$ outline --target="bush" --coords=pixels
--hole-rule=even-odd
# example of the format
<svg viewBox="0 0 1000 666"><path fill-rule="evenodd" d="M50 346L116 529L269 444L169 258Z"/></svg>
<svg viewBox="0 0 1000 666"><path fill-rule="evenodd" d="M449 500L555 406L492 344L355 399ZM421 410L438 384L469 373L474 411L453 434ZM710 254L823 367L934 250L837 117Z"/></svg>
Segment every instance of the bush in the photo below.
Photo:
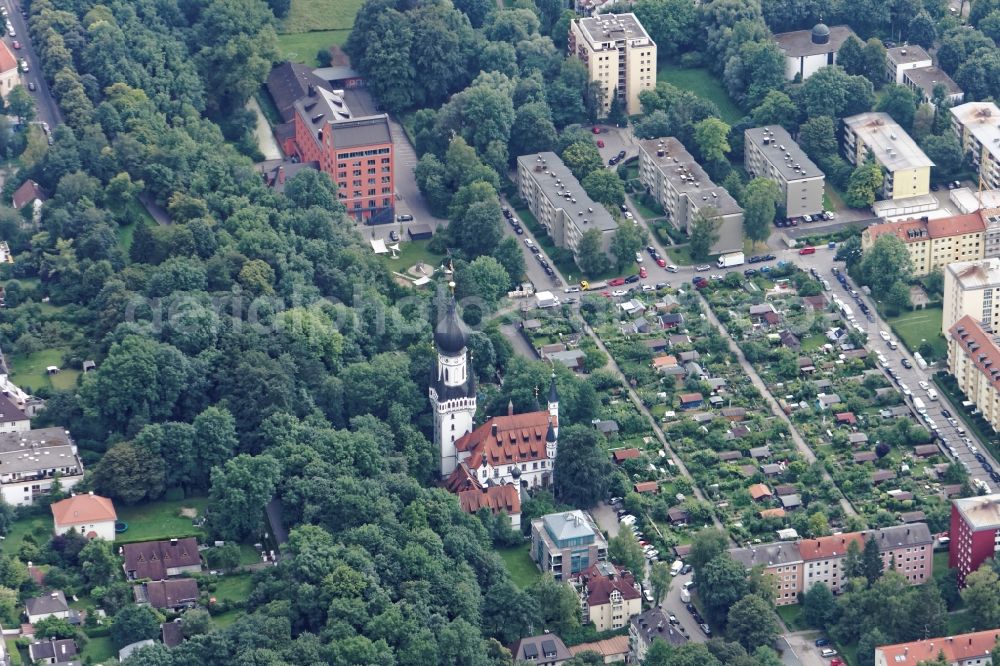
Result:
<svg viewBox="0 0 1000 666"><path fill-rule="evenodd" d="M705 62L704 55L699 51L691 51L682 55L680 61L681 66L687 68L695 68L704 66Z"/></svg>

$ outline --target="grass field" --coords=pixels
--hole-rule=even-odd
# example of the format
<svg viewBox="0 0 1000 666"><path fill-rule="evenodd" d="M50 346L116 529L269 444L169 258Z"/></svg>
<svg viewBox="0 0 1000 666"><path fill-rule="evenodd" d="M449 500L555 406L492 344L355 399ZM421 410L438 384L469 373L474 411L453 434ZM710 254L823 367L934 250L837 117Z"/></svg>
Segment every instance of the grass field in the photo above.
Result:
<svg viewBox="0 0 1000 666"><path fill-rule="evenodd" d="M438 267L445 256L430 252L427 248L429 240L419 240L415 241L404 241L400 243L400 252L395 259L388 255L381 255L381 259L390 270L402 273L417 263L422 262L431 267Z"/></svg>
<svg viewBox="0 0 1000 666"><path fill-rule="evenodd" d="M739 121L744 115L728 95L719 80L714 77L706 68L683 68L671 65L660 65L657 77L658 82L666 82L685 90L689 90L716 104L724 121L731 125Z"/></svg>
<svg viewBox="0 0 1000 666"><path fill-rule="evenodd" d="M362 4L362 0L292 0L290 10L287 16L281 23L280 32L284 34L339 30L348 31L352 28L356 16Z"/></svg>
<svg viewBox="0 0 1000 666"><path fill-rule="evenodd" d="M245 614L243 610L231 610L212 617L212 624L219 629L227 627L231 625L240 617Z"/></svg>
<svg viewBox="0 0 1000 666"><path fill-rule="evenodd" d="M777 612L790 631L800 631L810 629L805 624L803 620L803 609L801 605L797 604L777 607Z"/></svg>
<svg viewBox="0 0 1000 666"><path fill-rule="evenodd" d="M349 29L329 30L298 33L282 34L278 35L279 59L297 62L313 67L320 66L315 56L319 50L335 45L341 46L347 39L350 33Z"/></svg>
<svg viewBox="0 0 1000 666"><path fill-rule="evenodd" d="M515 584L522 588L529 587L542 576L529 554L529 544L517 547L497 550L502 559Z"/></svg>
<svg viewBox="0 0 1000 666"><path fill-rule="evenodd" d="M88 664L100 664L106 661L116 663L117 651L114 646L110 637L99 637L97 638L90 638L81 653L82 661Z"/></svg>
<svg viewBox="0 0 1000 666"><path fill-rule="evenodd" d="M186 537L201 534L202 530L192 525L192 518L179 515L182 508L191 508L196 510L199 516L203 513L208 502L207 498L202 497L171 501L161 501L133 506L120 505L116 507L119 520L128 523L128 530L118 536L117 541L128 542Z"/></svg>
<svg viewBox="0 0 1000 666"><path fill-rule="evenodd" d="M252 588L251 574L238 574L225 576L218 581L216 589L212 594L218 601L230 602L246 600Z"/></svg>
<svg viewBox="0 0 1000 666"><path fill-rule="evenodd" d="M26 355L11 354L7 356L11 371L11 380L23 389L27 391L47 386L63 390L74 387L80 372L76 370L62 368L58 374L48 375L45 370L49 366L63 366L63 356L67 349L63 348L50 348Z"/></svg>
<svg viewBox="0 0 1000 666"><path fill-rule="evenodd" d="M928 341L934 350L933 359L925 360L944 359L947 353L946 342L941 334L942 308L928 308L905 313L897 317L887 320L911 352L918 350L923 340Z"/></svg>
<svg viewBox="0 0 1000 666"><path fill-rule="evenodd" d="M156 225L155 221L138 199L133 199L128 206L129 217L135 221L129 224L123 226L119 226L116 232L119 244L123 247L127 256L132 244L135 231L139 224L143 224Z"/></svg>

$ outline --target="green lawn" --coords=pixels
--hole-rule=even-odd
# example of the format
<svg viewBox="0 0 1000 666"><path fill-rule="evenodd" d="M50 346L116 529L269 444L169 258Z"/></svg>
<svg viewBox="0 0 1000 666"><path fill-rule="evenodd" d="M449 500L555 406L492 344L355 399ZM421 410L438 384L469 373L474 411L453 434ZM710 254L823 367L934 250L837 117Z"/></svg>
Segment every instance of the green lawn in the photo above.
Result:
<svg viewBox="0 0 1000 666"><path fill-rule="evenodd" d="M213 616L212 621L213 624L216 628L221 629L229 626L235 622L240 617L244 615L244 611L236 609L237 610L232 610Z"/></svg>
<svg viewBox="0 0 1000 666"><path fill-rule="evenodd" d="M817 350L827 343L827 339L824 334L815 334L817 335L807 336L801 340L801 352L809 352Z"/></svg>
<svg viewBox="0 0 1000 666"><path fill-rule="evenodd" d="M202 530L194 526L190 517L180 516L181 508L195 509L199 515L203 514L209 499L201 497L170 501L160 501L132 506L121 505L116 507L119 520L128 523L128 530L118 536L117 541L123 543L194 536L202 534Z"/></svg>
<svg viewBox="0 0 1000 666"><path fill-rule="evenodd" d="M127 256L133 241L135 230L139 224L156 225L155 220L137 198L133 198L127 206L129 219L135 220L129 224L118 227L116 234L119 243L125 251Z"/></svg>
<svg viewBox="0 0 1000 666"><path fill-rule="evenodd" d="M744 115L728 95L720 81L713 76L706 68L683 68L672 65L660 65L657 77L658 82L666 82L685 90L689 90L716 104L723 120L731 125L742 119Z"/></svg>
<svg viewBox="0 0 1000 666"><path fill-rule="evenodd" d="M529 554L530 545L526 544L518 547L502 549L497 551L503 560L505 565L515 584L522 588L528 588L541 577L541 573Z"/></svg>
<svg viewBox="0 0 1000 666"><path fill-rule="evenodd" d="M897 317L888 319L889 323L900 338L912 352L917 351L924 340L930 343L934 351L933 358L925 360L943 359L947 356L947 350L946 343L941 333L942 319L942 308L929 308L907 312Z"/></svg>
<svg viewBox="0 0 1000 666"><path fill-rule="evenodd" d="M292 0L290 10L287 16L281 23L280 32L284 34L291 33L301 33L319 30L331 31L336 30L349 31L353 26L354 20L362 4L362 0Z"/></svg>
<svg viewBox="0 0 1000 666"><path fill-rule="evenodd" d="M216 589L212 594L218 601L229 602L246 600L252 588L251 574L240 574L223 576L218 581Z"/></svg>
<svg viewBox="0 0 1000 666"><path fill-rule="evenodd" d="M240 544L240 554L239 565L250 565L259 563L261 560L259 551L250 544Z"/></svg>
<svg viewBox="0 0 1000 666"><path fill-rule="evenodd" d="M57 375L48 375L45 369L49 366L61 367L63 363L63 356L68 350L64 348L49 348L28 355L8 354L8 360L11 371L11 380L26 391L30 392L41 387L48 386L59 389L66 389L75 386L76 379L80 372L76 370L62 368Z"/></svg>
<svg viewBox="0 0 1000 666"><path fill-rule="evenodd" d="M33 534L37 543L44 544L52 533L52 521L51 516L36 516L28 518L22 518L13 522L2 544L3 553L9 555L16 555L28 534Z"/></svg>
<svg viewBox="0 0 1000 666"><path fill-rule="evenodd" d="M280 114L269 92L267 91L266 86L262 85L258 90L255 97L262 112L272 127L279 125L282 121Z"/></svg>
<svg viewBox="0 0 1000 666"><path fill-rule="evenodd" d="M110 637L100 637L96 638L90 638L82 651L81 656L84 663L102 664L106 661L110 663L117 663L117 651L114 646Z"/></svg>
<svg viewBox="0 0 1000 666"><path fill-rule="evenodd" d="M810 629L804 622L802 617L803 611L801 604L790 605L777 607L777 613L788 628L792 631L799 631Z"/></svg>
<svg viewBox="0 0 1000 666"><path fill-rule="evenodd" d="M426 240L408 241L403 240L400 244L400 251L396 258L392 258L389 254L380 257L389 270L404 273L418 262L422 262L431 267L438 267L445 256L430 252L427 247L430 241Z"/></svg>
<svg viewBox="0 0 1000 666"><path fill-rule="evenodd" d="M319 63L316 58L317 52L335 45L341 46L348 38L351 30L346 29L342 30L330 30L278 35L279 59L297 62L313 67L318 67Z"/></svg>

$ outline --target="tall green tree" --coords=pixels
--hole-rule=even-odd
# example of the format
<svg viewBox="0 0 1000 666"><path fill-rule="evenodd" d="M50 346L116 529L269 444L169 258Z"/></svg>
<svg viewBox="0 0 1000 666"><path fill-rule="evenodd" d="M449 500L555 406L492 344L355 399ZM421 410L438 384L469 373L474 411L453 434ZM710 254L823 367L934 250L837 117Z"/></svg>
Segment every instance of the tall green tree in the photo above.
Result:
<svg viewBox="0 0 1000 666"><path fill-rule="evenodd" d="M718 229L720 222L717 211L708 206L699 210L691 224L689 234L689 244L692 258L697 261L703 261L709 256L712 246L719 240Z"/></svg>
<svg viewBox="0 0 1000 666"><path fill-rule="evenodd" d="M908 132L912 127L917 107L917 99L913 92L906 86L895 84L889 84L885 89L875 108L876 111L887 113Z"/></svg>
<svg viewBox="0 0 1000 666"><path fill-rule="evenodd" d="M854 208L867 208L873 205L882 193L883 175L881 168L874 160L869 159L857 166L851 174L845 199L846 204Z"/></svg>
<svg viewBox="0 0 1000 666"><path fill-rule="evenodd" d="M623 568L633 573L637 581L641 581L643 577L645 558L642 548L635 536L630 530L625 529L620 531L618 535L610 539L608 545L608 555L611 560Z"/></svg>
<svg viewBox="0 0 1000 666"><path fill-rule="evenodd" d="M599 169L590 172L583 180L581 184L586 192L593 200L610 208L618 209L625 201L625 194L624 183L612 169Z"/></svg>
<svg viewBox="0 0 1000 666"><path fill-rule="evenodd" d="M811 627L817 629L824 629L832 623L836 614L836 601L828 586L823 583L816 583L802 596L803 615L806 623Z"/></svg>
<svg viewBox="0 0 1000 666"><path fill-rule="evenodd" d="M602 500L607 494L611 478L611 464L601 447L596 429L582 425L570 425L559 428L558 454L553 471L555 495L560 501L574 506L589 507Z"/></svg>
<svg viewBox="0 0 1000 666"><path fill-rule="evenodd" d="M961 595L973 617L983 626L1000 626L1000 577L990 566L982 566L966 576L966 586L962 591Z"/></svg>
<svg viewBox="0 0 1000 666"><path fill-rule="evenodd" d="M718 118L707 118L695 124L695 139L699 152L704 160L710 162L720 162L725 160L731 148L728 139L730 126Z"/></svg>
<svg viewBox="0 0 1000 666"><path fill-rule="evenodd" d="M892 234L884 234L879 236L870 248L864 253L861 265L861 273L864 283L869 285L875 293L887 293L895 282L903 282L909 279L912 273L912 263L908 250L901 240Z"/></svg>
<svg viewBox="0 0 1000 666"><path fill-rule="evenodd" d="M629 220L624 220L614 233L611 243L611 250L618 263L619 271L635 261L635 256L648 242L648 234L645 228Z"/></svg>
<svg viewBox="0 0 1000 666"><path fill-rule="evenodd" d="M870 585L881 577L884 569L884 564L878 544L874 537L869 537L865 542L862 552L862 562L863 574Z"/></svg>
<svg viewBox="0 0 1000 666"><path fill-rule="evenodd" d="M727 636L736 641L749 651L753 651L758 647L770 645L780 633L778 619L771 604L757 595L751 594L737 601L728 611L727 628Z"/></svg>
<svg viewBox="0 0 1000 666"><path fill-rule="evenodd" d="M692 538L690 551L686 561L696 571L702 568L709 562L724 553L729 547L728 539L725 533L713 527L706 527L695 533Z"/></svg>
<svg viewBox="0 0 1000 666"><path fill-rule="evenodd" d="M589 276L599 275L607 271L610 267L610 260L603 248L602 232L597 229L590 229L584 233L577 246L576 263L583 272Z"/></svg>
<svg viewBox="0 0 1000 666"><path fill-rule="evenodd" d="M603 161L594 143L590 141L579 141L571 144L563 150L561 157L563 161L577 179L582 182L589 174L603 168Z"/></svg>
<svg viewBox="0 0 1000 666"><path fill-rule="evenodd" d="M671 583L670 566L665 562L655 562L650 569L649 581L651 586L654 599L654 605L659 605L666 597Z"/></svg>
<svg viewBox="0 0 1000 666"><path fill-rule="evenodd" d="M577 594L569 584L555 580L551 574L545 573L531 588L531 594L535 599L539 610L540 618L544 628L561 634L569 632L580 626L580 600Z"/></svg>
<svg viewBox="0 0 1000 666"><path fill-rule="evenodd" d="M210 527L213 533L223 539L241 541L253 537L264 522L264 507L272 499L280 471L276 460L268 455L252 456L241 454L212 470L210 499L212 510Z"/></svg>
<svg viewBox="0 0 1000 666"><path fill-rule="evenodd" d="M698 593L709 621L712 625L725 626L730 608L750 593L750 585L745 567L725 553L716 557L699 569L695 569L695 577L698 587Z"/></svg>
<svg viewBox="0 0 1000 666"><path fill-rule="evenodd" d="M776 182L772 180L763 178L754 178L745 187L743 199L744 217L744 230L747 237L754 241L760 242L766 240L770 234L771 226L776 216L776 205L781 202L781 192Z"/></svg>

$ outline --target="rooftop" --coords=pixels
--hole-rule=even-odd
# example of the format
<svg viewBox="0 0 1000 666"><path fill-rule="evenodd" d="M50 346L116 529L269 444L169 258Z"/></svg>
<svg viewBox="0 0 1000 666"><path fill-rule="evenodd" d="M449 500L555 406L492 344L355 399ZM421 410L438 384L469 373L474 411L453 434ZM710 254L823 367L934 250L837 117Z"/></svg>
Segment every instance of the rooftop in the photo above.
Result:
<svg viewBox="0 0 1000 666"><path fill-rule="evenodd" d="M950 263L946 266L946 270L951 274L962 289L976 289L1000 287L1000 258L993 257L981 260Z"/></svg>
<svg viewBox="0 0 1000 666"><path fill-rule="evenodd" d="M867 112L843 119L845 125L851 128L858 138L872 153L877 161L888 170L893 172L903 169L935 166L914 141L886 112Z"/></svg>
<svg viewBox="0 0 1000 666"><path fill-rule="evenodd" d="M798 543L794 542L783 541L745 548L730 549L729 555L749 569L759 565L768 566L780 566L795 563L802 561Z"/></svg>
<svg viewBox="0 0 1000 666"><path fill-rule="evenodd" d="M550 633L546 633L542 635L523 638L517 641L511 650L516 664L526 661L532 663L561 663L572 658L572 656L559 636Z"/></svg>
<svg viewBox="0 0 1000 666"><path fill-rule="evenodd" d="M961 351L968 356L975 366L990 382L994 388L1000 388L1000 349L992 338L973 317L966 315L956 322L949 331L949 337L957 342Z"/></svg>
<svg viewBox="0 0 1000 666"><path fill-rule="evenodd" d="M512 464L516 461L524 463L546 459L546 437L548 432L550 415L546 410L522 414L499 416L491 418L473 431L456 440L456 449L461 452L468 451L469 455L466 461L470 469L478 469L484 465L495 466L505 464Z"/></svg>
<svg viewBox="0 0 1000 666"><path fill-rule="evenodd" d="M56 590L38 597L26 599L25 602L26 609L29 615L42 615L67 611L69 608L65 595L62 590Z"/></svg>
<svg viewBox="0 0 1000 666"><path fill-rule="evenodd" d="M891 48L887 50L887 59L895 65L910 64L921 62L931 62L931 57L920 45L905 45Z"/></svg>
<svg viewBox="0 0 1000 666"><path fill-rule="evenodd" d="M983 217L979 212L929 220L923 219L912 219L870 225L865 231L873 241L883 234L893 234L905 243L924 241L930 239L964 235L970 233L985 232L986 226Z"/></svg>
<svg viewBox="0 0 1000 666"><path fill-rule="evenodd" d="M0 43L0 73L4 73L9 71L18 69L18 62L10 48L5 42Z"/></svg>
<svg viewBox="0 0 1000 666"><path fill-rule="evenodd" d="M882 552L892 549L907 546L932 544L934 540L926 524L918 523L910 525L895 526L877 530L863 531L802 540L799 545L803 561L822 559L844 555L852 541L857 542L859 547L863 548L865 542L870 538L874 538Z"/></svg>
<svg viewBox="0 0 1000 666"><path fill-rule="evenodd" d="M928 99L932 99L934 92L934 88L938 85L944 85L946 89L946 97L963 93L962 90L947 73L935 66L924 67L906 70L904 76L908 79L916 86L920 88Z"/></svg>
<svg viewBox="0 0 1000 666"><path fill-rule="evenodd" d="M746 142L756 145L768 161L781 175L784 180L791 181L820 177L824 176L823 172L814 164L783 127L776 125L764 127L752 128L745 131Z"/></svg>
<svg viewBox="0 0 1000 666"><path fill-rule="evenodd" d="M950 108L954 119L961 124L995 157L1000 156L1000 109L992 102L970 102Z"/></svg>
<svg viewBox="0 0 1000 666"><path fill-rule="evenodd" d="M953 500L953 505L971 526L976 530L1000 528L1000 493L994 494Z"/></svg>
<svg viewBox="0 0 1000 666"><path fill-rule="evenodd" d="M773 38L786 57L800 57L823 54L833 52L837 52L848 37L854 34L850 27L841 25L829 27L829 39L824 43L816 43L813 39L813 29L795 31L777 34Z"/></svg>
<svg viewBox="0 0 1000 666"><path fill-rule="evenodd" d="M633 12L624 14L599 14L595 16L576 19L582 33L592 44L592 48L599 49L601 45L607 45L607 48L613 48L613 42L627 41L632 46L641 46L652 45L653 42Z"/></svg>
<svg viewBox="0 0 1000 666"><path fill-rule="evenodd" d="M383 114L355 117L341 92L328 90L313 85L306 96L296 100L293 105L295 110L314 138L318 141L321 130L332 132L334 146L339 149L378 144L389 144L392 140L387 115Z"/></svg>
<svg viewBox="0 0 1000 666"><path fill-rule="evenodd" d="M639 141L640 150L663 175L679 193L687 194L697 208L710 205L716 209L719 215L729 215L741 213L742 209L732 196L723 188L715 184L701 166L685 148L681 142L672 136L662 138Z"/></svg>
<svg viewBox="0 0 1000 666"><path fill-rule="evenodd" d="M582 510L574 510L561 513L548 514L540 518L546 530L552 538L558 541L580 538L591 537L595 535L596 530L588 516Z"/></svg>
<svg viewBox="0 0 1000 666"><path fill-rule="evenodd" d="M658 638L663 640L673 645L682 645L688 642L688 638L679 632L675 626L669 623L666 613L659 608L653 608L645 612L632 617L630 621L632 628L630 634L634 633L647 646Z"/></svg>
<svg viewBox="0 0 1000 666"><path fill-rule="evenodd" d="M66 431L61 428L45 428L20 432L0 434L0 475L25 473L51 469L68 468L79 469L80 465L76 452L76 447L72 443Z"/></svg>
<svg viewBox="0 0 1000 666"><path fill-rule="evenodd" d="M628 654L629 650L629 636L621 635L593 642L579 644L568 649L574 656L580 653L589 651L596 652L606 658L611 657L617 657Z"/></svg>
<svg viewBox="0 0 1000 666"><path fill-rule="evenodd" d="M881 654L885 663L903 666L911 666L923 661L934 661L941 652L948 663L973 663L969 660L987 657L1000 637L1000 629L991 630L946 637L942 637L878 647L875 654Z"/></svg>
<svg viewBox="0 0 1000 666"><path fill-rule="evenodd" d="M564 210L584 233L592 227L604 231L613 231L619 226L602 204L593 201L585 191L570 170L554 152L542 152L518 156L518 162L524 169L533 174L534 181L554 207Z"/></svg>
<svg viewBox="0 0 1000 666"><path fill-rule="evenodd" d="M112 500L108 498L91 494L82 494L73 496L52 504L50 508L57 526L73 525L81 523L91 523L105 521L116 521L117 515Z"/></svg>

